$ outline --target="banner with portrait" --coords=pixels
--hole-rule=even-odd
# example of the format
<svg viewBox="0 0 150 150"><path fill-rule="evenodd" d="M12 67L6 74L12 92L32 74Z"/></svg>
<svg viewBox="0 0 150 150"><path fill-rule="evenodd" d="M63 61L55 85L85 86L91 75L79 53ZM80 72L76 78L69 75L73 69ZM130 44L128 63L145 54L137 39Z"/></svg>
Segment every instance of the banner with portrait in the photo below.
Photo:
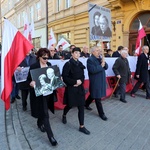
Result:
<svg viewBox="0 0 150 150"><path fill-rule="evenodd" d="M89 3L89 22L90 32L89 30L90 34L90 41L97 41L101 39L103 40L101 41L110 41L111 35L112 37L111 22L111 13L110 9L104 7L98 6L99 5Z"/></svg>
<svg viewBox="0 0 150 150"><path fill-rule="evenodd" d="M42 68L41 68L30 70L31 75L32 79L32 81L35 81L36 83L35 88L34 86L35 94L36 96L40 96L41 95L46 96L52 93L54 93L52 92L58 88L65 86L64 82L62 81L60 77L60 73L59 69L57 65L55 65L53 66Z"/></svg>

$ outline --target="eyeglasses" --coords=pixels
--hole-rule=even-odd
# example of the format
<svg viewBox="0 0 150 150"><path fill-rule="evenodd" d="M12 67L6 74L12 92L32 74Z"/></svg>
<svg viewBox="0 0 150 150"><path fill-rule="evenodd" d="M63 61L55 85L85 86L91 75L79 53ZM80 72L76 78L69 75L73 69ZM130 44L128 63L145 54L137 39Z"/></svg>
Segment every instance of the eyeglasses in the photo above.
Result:
<svg viewBox="0 0 150 150"><path fill-rule="evenodd" d="M55 52L55 50L50 50L51 52Z"/></svg>
<svg viewBox="0 0 150 150"><path fill-rule="evenodd" d="M48 60L50 58L46 57L42 57L43 60Z"/></svg>

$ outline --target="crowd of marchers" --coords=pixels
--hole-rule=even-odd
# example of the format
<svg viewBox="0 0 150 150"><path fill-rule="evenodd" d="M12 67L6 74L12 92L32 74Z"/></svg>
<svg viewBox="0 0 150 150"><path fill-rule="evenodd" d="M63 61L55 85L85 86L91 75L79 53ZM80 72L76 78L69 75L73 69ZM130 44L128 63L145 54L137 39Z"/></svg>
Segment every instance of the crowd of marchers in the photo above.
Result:
<svg viewBox="0 0 150 150"><path fill-rule="evenodd" d="M127 103L125 90L127 84L131 78L135 78L137 81L130 93L131 97L135 98L135 94L141 85L146 89L146 99L150 99L150 92L149 71L150 67L149 66L149 46L143 46L141 55L138 58L135 73L133 77L130 70L129 63L127 58L129 54L128 51L129 51L127 47L119 46L117 50L113 53L111 49L107 50L107 54L104 55L103 50L96 46L95 46L90 49L90 54L88 47L84 46L82 50L74 45L71 45L69 51L64 51L62 45L59 45L57 50L53 45L49 49L45 48L41 48L35 53L32 51L26 55L26 57L20 64L17 69L19 72L24 67L30 67L27 79L26 81L18 83L15 82L15 77L12 78L13 86L13 90L11 94L11 103L15 102L16 98L22 100L22 107L23 111L27 111L27 99L29 94L30 107L31 109L31 116L37 118L37 125L41 132L46 132L49 140L53 147L58 144L53 134L50 124L49 120L49 116L48 109L54 114L54 104L57 100L56 89L48 95L44 95L36 96L34 88L36 87L36 81L33 81L30 72L33 69L43 68L47 67L52 66L50 59L57 59L68 60L63 67L61 78L65 85L65 90L64 94L63 103L65 105L62 116L62 123L65 124L67 123L67 114L71 108L75 107L79 108L78 109L79 131L85 134L89 135L90 131L85 127L84 122L84 109L92 110L90 105L94 99L98 113L98 115L102 120L107 121L107 116L106 116L101 102L101 98L106 96L106 76L105 71L109 67L105 60L105 57L118 57L113 65L112 69L117 79L117 84L116 88L113 93L116 98L117 96L122 103ZM87 58L87 67L89 78L89 96L85 100L84 79L85 79L84 72L85 67L79 59L79 57L83 57ZM52 80L54 73L48 72L45 74L43 74L39 77L40 83L48 87L53 82L51 81L47 85L43 79L47 76L51 80ZM21 90L21 98L18 93L18 90Z"/></svg>

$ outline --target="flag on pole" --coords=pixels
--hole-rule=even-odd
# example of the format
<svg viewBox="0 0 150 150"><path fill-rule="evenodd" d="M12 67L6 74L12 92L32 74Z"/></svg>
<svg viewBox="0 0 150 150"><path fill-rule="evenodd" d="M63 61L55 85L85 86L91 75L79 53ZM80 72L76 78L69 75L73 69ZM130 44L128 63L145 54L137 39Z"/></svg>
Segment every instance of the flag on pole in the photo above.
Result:
<svg viewBox="0 0 150 150"><path fill-rule="evenodd" d="M29 36L29 24L27 15L24 19L24 27L23 34L26 38L27 40Z"/></svg>
<svg viewBox="0 0 150 150"><path fill-rule="evenodd" d="M29 32L28 39L32 44L32 38L34 38L34 34L35 32L34 27L34 23L33 20L29 26Z"/></svg>
<svg viewBox="0 0 150 150"><path fill-rule="evenodd" d="M141 42L142 38L146 36L146 34L140 20L139 21L140 25L139 23L138 36L136 42L136 48L135 53L138 55L140 55L141 52L140 48L141 50Z"/></svg>
<svg viewBox="0 0 150 150"><path fill-rule="evenodd" d="M60 44L61 45L63 46L63 50L64 50L70 46L71 45L67 42L68 41L63 38L61 38L56 47L57 50Z"/></svg>
<svg viewBox="0 0 150 150"><path fill-rule="evenodd" d="M50 34L48 45L48 50L50 47L51 46L56 43L56 40L52 29L51 27Z"/></svg>
<svg viewBox="0 0 150 150"><path fill-rule="evenodd" d="M15 27L6 19L4 19L4 27L2 43L2 47L1 64L1 98L5 103L5 107L7 111L10 107L10 95L12 91L12 77L14 73L14 72L18 66L26 56L26 55L33 47L33 45L18 31L16 27Z"/></svg>

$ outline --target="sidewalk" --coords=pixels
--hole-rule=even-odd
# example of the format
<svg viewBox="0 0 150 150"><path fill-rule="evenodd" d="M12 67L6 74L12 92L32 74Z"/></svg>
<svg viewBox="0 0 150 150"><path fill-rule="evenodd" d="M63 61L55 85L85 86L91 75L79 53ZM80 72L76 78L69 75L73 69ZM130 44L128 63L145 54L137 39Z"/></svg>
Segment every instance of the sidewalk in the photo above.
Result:
<svg viewBox="0 0 150 150"><path fill-rule="evenodd" d="M12 104L11 108L6 114L6 125L8 141L9 144L7 144L5 133L5 122L4 111L2 113L3 107L0 101L0 115L1 123L0 121L1 128L0 132L2 136L0 139L0 150L7 150L9 145L10 150L48 150L52 149L59 150L150 150L150 100L145 99L145 93L139 90L136 98L132 98L127 94L127 98L128 103L124 104L117 99L116 98L108 99L102 102L103 104L106 115L108 117L108 121L103 121L98 117L96 108L94 103L90 106L94 109L91 111L85 110L85 126L91 133L90 135L86 135L78 131L79 126L78 123L77 113L77 109L75 108L70 111L67 116L67 124L65 125L61 122L62 110L56 110L54 115L50 112L50 120L51 126L58 144L56 147L52 147L47 137L46 133L42 133L37 127L35 118L31 117L30 112L29 101L28 106L26 113L22 111L21 100L17 100L14 104Z"/></svg>

